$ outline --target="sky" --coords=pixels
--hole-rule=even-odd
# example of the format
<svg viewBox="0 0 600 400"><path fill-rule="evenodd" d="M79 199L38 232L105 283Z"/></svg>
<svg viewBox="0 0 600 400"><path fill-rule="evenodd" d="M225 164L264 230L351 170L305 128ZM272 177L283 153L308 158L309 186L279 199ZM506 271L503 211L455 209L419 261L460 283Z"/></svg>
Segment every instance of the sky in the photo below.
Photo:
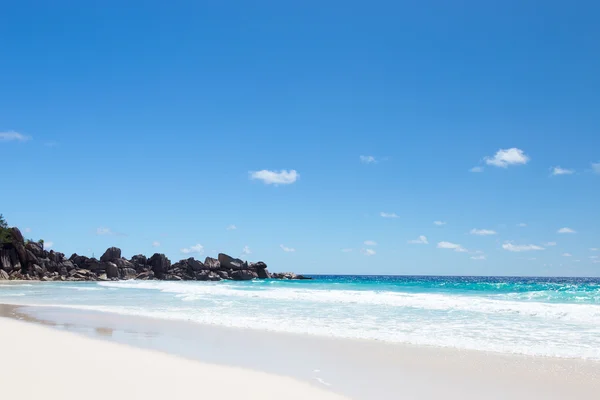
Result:
<svg viewBox="0 0 600 400"><path fill-rule="evenodd" d="M238 2L158 1L100 2L26 1L4 3L0 15L0 148L3 171L0 192L0 213L27 236L67 254L100 255L108 246L120 246L124 255L164 253L173 261L192 256L201 259L221 252L251 260L264 260L272 271L344 274L528 275L600 276L600 31L598 2L518 1L368 1Z"/></svg>

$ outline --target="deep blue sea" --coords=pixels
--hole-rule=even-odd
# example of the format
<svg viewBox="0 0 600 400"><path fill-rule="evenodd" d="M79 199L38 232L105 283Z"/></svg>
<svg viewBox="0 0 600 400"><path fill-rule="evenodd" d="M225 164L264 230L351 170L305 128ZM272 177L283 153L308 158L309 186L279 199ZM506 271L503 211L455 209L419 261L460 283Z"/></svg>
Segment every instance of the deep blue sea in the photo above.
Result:
<svg viewBox="0 0 600 400"><path fill-rule="evenodd" d="M0 303L46 305L112 312L237 327L318 335L523 354L600 360L600 278L433 277L429 276L315 276L313 281L258 280L246 282L181 282L147 281L0 284Z"/></svg>

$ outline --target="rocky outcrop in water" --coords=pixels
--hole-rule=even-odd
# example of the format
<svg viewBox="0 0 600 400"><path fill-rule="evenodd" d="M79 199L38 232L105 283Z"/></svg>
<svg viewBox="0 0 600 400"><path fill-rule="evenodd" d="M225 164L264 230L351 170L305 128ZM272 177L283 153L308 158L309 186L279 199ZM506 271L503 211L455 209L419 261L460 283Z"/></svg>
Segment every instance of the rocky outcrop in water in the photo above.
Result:
<svg viewBox="0 0 600 400"><path fill-rule="evenodd" d="M98 259L74 254L67 259L63 253L44 250L42 243L25 241L20 231L16 228L10 228L11 243L0 243L0 280L84 281L95 281L129 279L150 280L156 279L178 281L186 280L209 281L267 279L311 279L294 273L270 273L265 262L251 263L222 254L218 254L218 259L208 257L202 262L193 258L184 259L172 264L164 254L157 253L148 258L143 255L136 255L129 259L123 258L119 248L111 247Z"/></svg>

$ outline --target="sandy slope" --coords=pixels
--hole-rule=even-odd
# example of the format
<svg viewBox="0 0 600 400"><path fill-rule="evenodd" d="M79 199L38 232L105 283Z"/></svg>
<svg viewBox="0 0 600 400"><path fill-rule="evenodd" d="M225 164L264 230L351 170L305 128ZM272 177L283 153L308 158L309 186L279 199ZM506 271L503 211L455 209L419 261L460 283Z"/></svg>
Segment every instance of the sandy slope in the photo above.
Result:
<svg viewBox="0 0 600 400"><path fill-rule="evenodd" d="M159 399L163 400L178 399L284 399L341 400L343 397L292 379L250 370L206 364L179 358L165 354L87 338L77 335L23 322L0 318L0 392L3 398L14 400L19 399Z"/></svg>

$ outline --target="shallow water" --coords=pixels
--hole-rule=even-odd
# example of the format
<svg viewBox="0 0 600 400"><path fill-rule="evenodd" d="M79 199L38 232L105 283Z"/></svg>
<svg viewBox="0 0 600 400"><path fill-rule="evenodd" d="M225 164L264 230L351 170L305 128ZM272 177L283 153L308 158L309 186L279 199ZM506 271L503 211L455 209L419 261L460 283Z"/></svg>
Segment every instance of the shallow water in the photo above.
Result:
<svg viewBox="0 0 600 400"><path fill-rule="evenodd" d="M570 278L404 277L373 276L317 276L311 281L188 282L147 281L7 284L0 285L0 303L58 306L189 321L235 327L385 341L510 353L600 360L600 279Z"/></svg>

